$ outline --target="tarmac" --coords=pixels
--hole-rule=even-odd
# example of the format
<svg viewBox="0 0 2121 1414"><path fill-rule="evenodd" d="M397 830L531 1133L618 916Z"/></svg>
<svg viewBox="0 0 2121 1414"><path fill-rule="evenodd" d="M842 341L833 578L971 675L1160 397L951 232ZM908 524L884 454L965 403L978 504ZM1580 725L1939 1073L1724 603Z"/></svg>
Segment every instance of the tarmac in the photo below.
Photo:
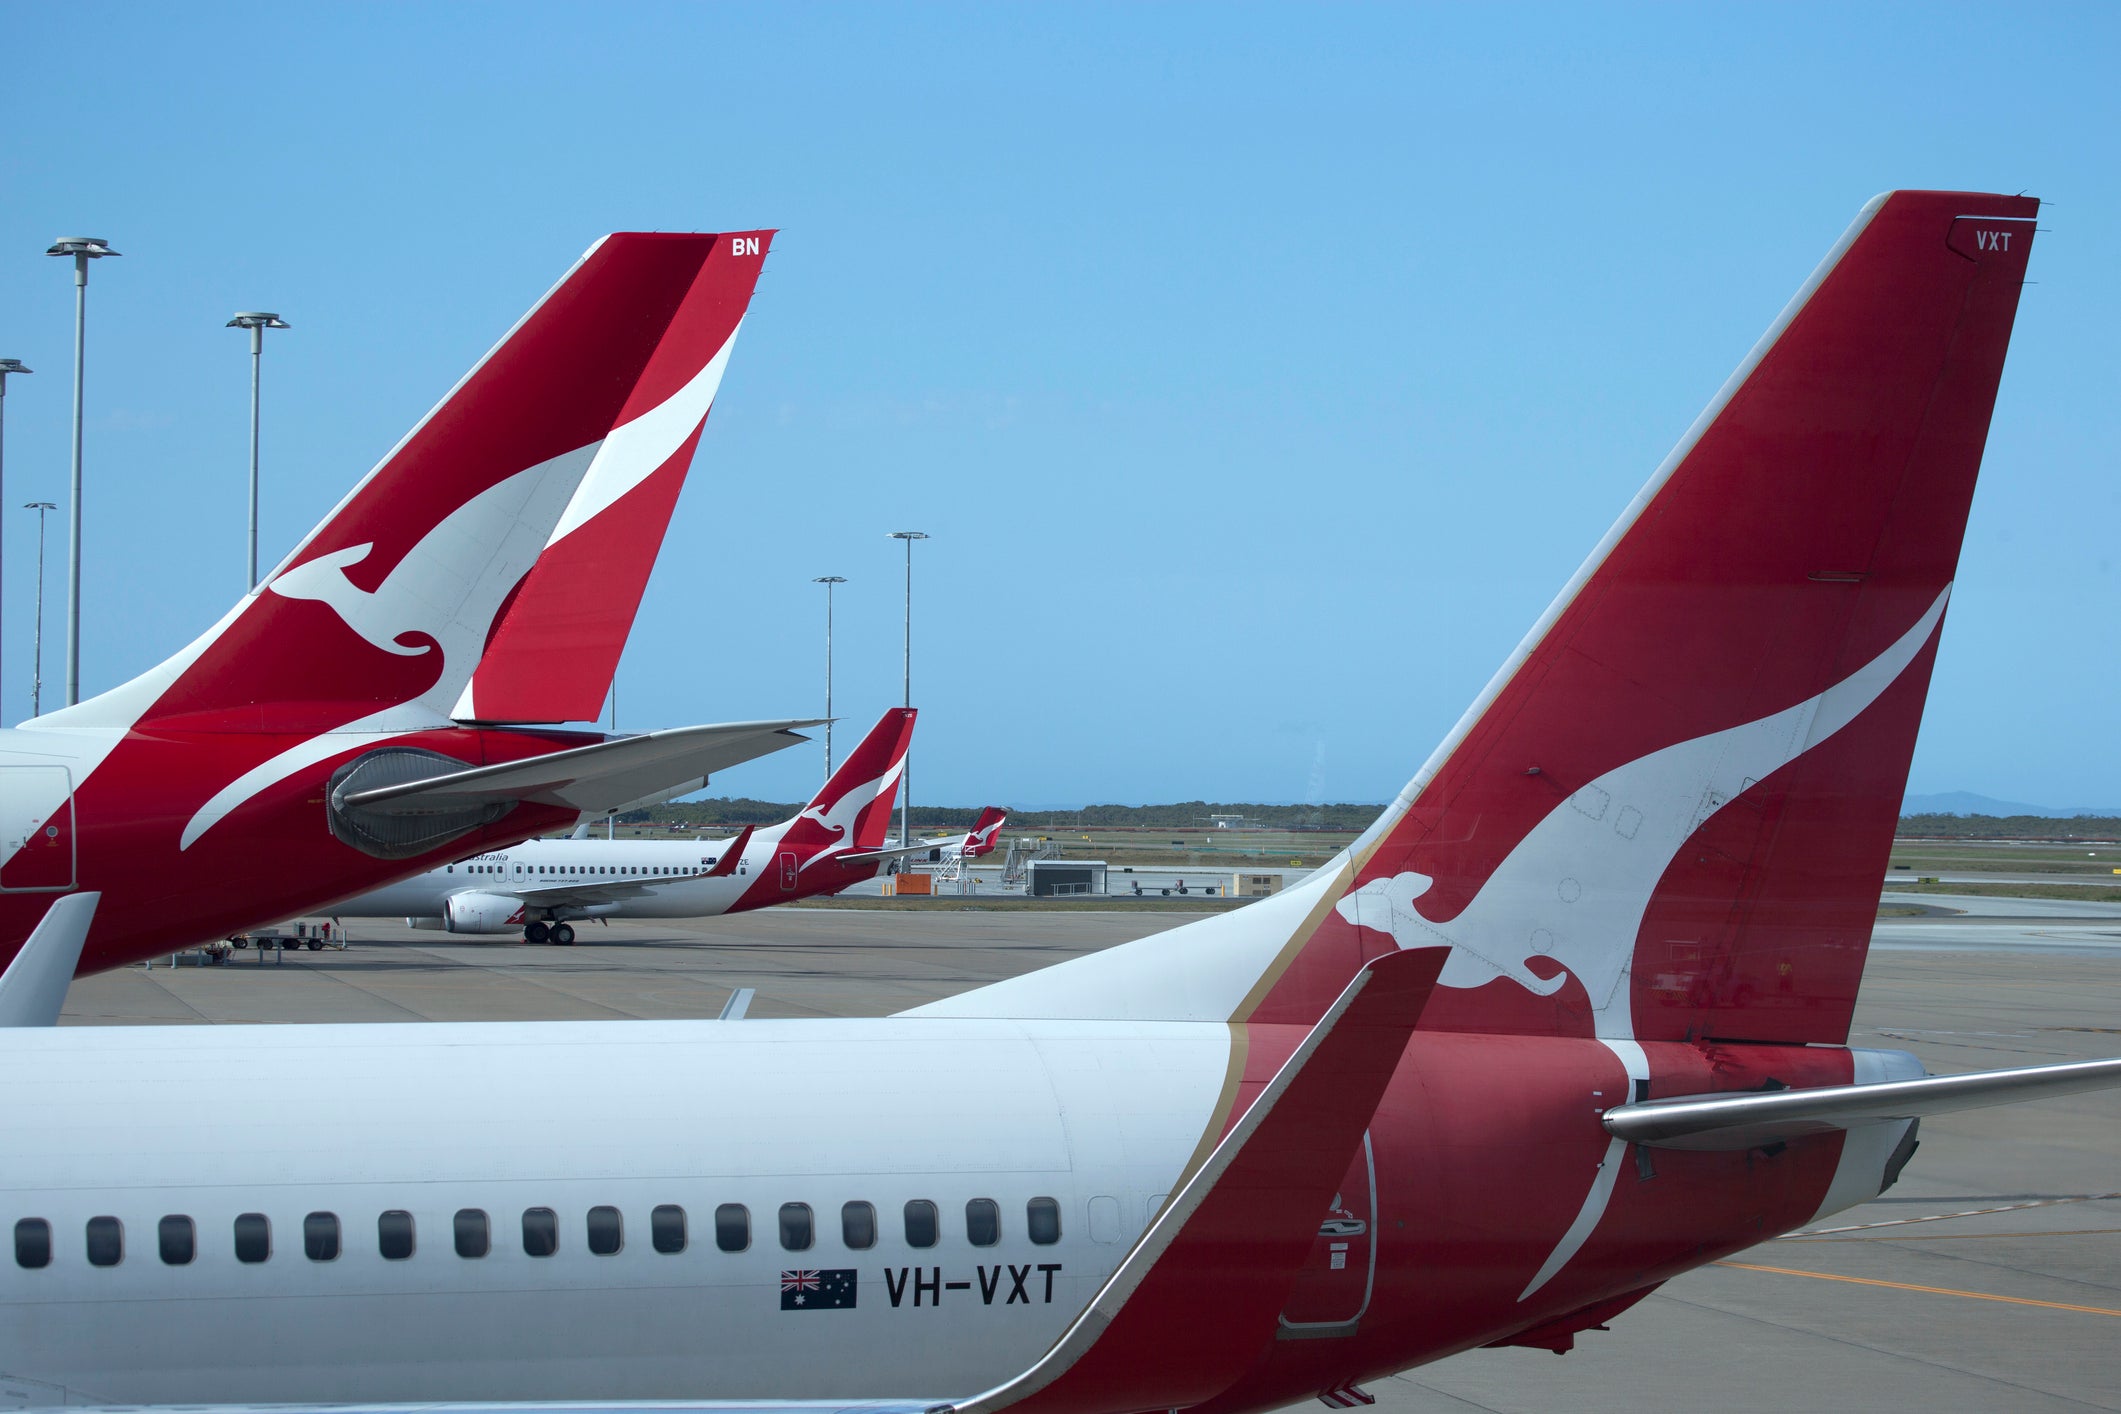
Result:
<svg viewBox="0 0 2121 1414"><path fill-rule="evenodd" d="M1871 1204L1672 1282L1564 1356L1524 1349L1478 1350L1371 1384L1381 1411L1630 1411L1705 1408L1728 1414L1826 1408L1974 1411L2121 1410L2121 1091L1936 1117L1923 1123L1921 1148L1897 1187ZM1107 911L1088 906L1044 912L926 912L788 908L722 919L587 926L572 949L358 925L349 951L237 957L223 967L130 968L76 981L63 1018L70 1025L717 1016L735 987L757 988L751 1016L880 1015L1172 926L1185 915ZM1851 1041L1914 1051L1936 1073L2121 1055L2121 905L1908 895L1932 914L1880 921ZM330 1085L318 1077L282 1077L283 1083Z"/></svg>

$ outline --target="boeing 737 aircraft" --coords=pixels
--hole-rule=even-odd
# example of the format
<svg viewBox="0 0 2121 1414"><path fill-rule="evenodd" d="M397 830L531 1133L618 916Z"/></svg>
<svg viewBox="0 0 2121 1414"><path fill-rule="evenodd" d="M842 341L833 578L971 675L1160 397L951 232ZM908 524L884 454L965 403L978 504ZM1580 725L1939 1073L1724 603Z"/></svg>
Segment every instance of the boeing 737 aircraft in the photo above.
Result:
<svg viewBox="0 0 2121 1414"><path fill-rule="evenodd" d="M2121 1084L2121 1060L1928 1078L1911 1054L1849 1047L1850 1019L2035 226L2031 198L1911 190L1873 200L1393 804L1341 856L1275 897L885 1019L17 1029L0 1031L0 1233L0 1390L13 1404L567 1401L580 1412L640 1399L704 1408L881 1414L1248 1414L1317 1395L1340 1407L1367 1401L1359 1382L1482 1345L1564 1350L1674 1277L1876 1196L1902 1174L1922 1114ZM95 896L56 903L0 987L0 1020L49 1022ZM1372 682L1361 656L1290 665L1337 693ZM300 1086L200 1084L251 1073L316 1077ZM1377 602L1369 612L1383 638L1419 607Z"/></svg>
<svg viewBox="0 0 2121 1414"><path fill-rule="evenodd" d="M80 965L93 971L160 954L301 912L486 847L503 847L596 812L694 790L708 773L795 743L797 722L755 722L615 738L539 725L596 718L766 256L770 231L723 235L619 234L603 238L268 577L189 647L128 683L0 734L0 958L12 957L55 898L86 889L102 895Z"/></svg>
<svg viewBox="0 0 2121 1414"><path fill-rule="evenodd" d="M758 831L748 826L731 839L666 841L566 839L535 840L480 855L342 902L327 910L335 919L403 917L408 925L476 935L519 932L528 943L573 944L575 920L620 918L697 918L747 911L841 890L875 875L888 861L907 856L980 855L990 851L1004 815L990 808L968 834L881 848L917 713L910 709L890 709L821 790L794 818Z"/></svg>

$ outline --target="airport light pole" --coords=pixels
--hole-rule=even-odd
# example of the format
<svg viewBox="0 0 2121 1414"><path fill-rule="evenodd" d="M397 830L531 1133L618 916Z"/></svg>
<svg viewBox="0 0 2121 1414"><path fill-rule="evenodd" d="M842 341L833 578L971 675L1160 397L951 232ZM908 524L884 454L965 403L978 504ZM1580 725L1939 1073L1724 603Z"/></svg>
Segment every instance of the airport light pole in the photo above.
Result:
<svg viewBox="0 0 2121 1414"><path fill-rule="evenodd" d="M25 508L38 512L38 542L36 611L33 638L33 693L32 718L41 715L41 645L44 601L45 531L46 513L57 508L56 503L40 501L25 504Z"/></svg>
<svg viewBox="0 0 2121 1414"><path fill-rule="evenodd" d="M826 589L827 607L826 662L825 779L829 783L833 769L832 727L833 707L833 587L846 581L845 577L837 576L815 577L812 582L824 585Z"/></svg>
<svg viewBox="0 0 2121 1414"><path fill-rule="evenodd" d="M910 708L910 677L912 550L914 541L930 538L926 533L917 531L889 532L889 537L905 542L905 592L904 647L904 706ZM901 796L901 846L910 844L910 742L903 762L900 786Z"/></svg>
<svg viewBox="0 0 2121 1414"><path fill-rule="evenodd" d="M251 349L250 445L247 576L245 581L246 593L257 586L258 579L258 552L260 408L260 376L262 361L263 332L267 329L286 329L292 327L275 313L253 311L236 313L225 326L249 330Z"/></svg>
<svg viewBox="0 0 2121 1414"><path fill-rule="evenodd" d="M0 506L4 506L4 418L6 383L9 374L32 374L32 369L17 358L0 358Z"/></svg>
<svg viewBox="0 0 2121 1414"><path fill-rule="evenodd" d="M120 255L103 238L61 237L47 250L47 256L73 257L76 294L75 345L70 495L69 591L66 669L68 706L79 701L80 561L82 529L83 392L85 363L85 302L89 262L97 258Z"/></svg>

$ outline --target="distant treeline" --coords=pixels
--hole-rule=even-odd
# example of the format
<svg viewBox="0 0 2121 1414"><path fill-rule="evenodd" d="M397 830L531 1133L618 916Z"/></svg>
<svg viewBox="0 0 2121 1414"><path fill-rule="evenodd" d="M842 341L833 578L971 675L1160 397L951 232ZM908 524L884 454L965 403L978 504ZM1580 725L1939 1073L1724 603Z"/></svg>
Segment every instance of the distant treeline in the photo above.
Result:
<svg viewBox="0 0 2121 1414"><path fill-rule="evenodd" d="M1248 824L1280 831L1318 830L1359 833L1384 809L1376 804L1276 805L1191 801L1149 806L1099 805L1064 811L1010 811L1009 828L1028 831L1082 827L1200 830L1211 828L1211 815L1242 815ZM2121 818L1918 814L1901 817L1897 833L1912 838L2121 839ZM716 798L663 805L621 816L623 823L678 823L708 827L770 824L790 818L802 808L801 803L737 798ZM914 806L910 821L916 830L965 829L975 823L980 807Z"/></svg>
<svg viewBox="0 0 2121 1414"><path fill-rule="evenodd" d="M1227 804L1194 801L1152 806L1100 805L1065 811L1010 811L1009 828L1027 830L1086 827L1198 830L1211 828L1210 815L1242 815L1248 824L1279 830L1361 831L1384 809L1376 804L1289 805ZM803 806L744 798L711 798L663 805L620 816L622 823L675 823L704 826L764 825L792 817ZM915 806L909 812L914 829L967 829L976 821L980 807Z"/></svg>
<svg viewBox="0 0 2121 1414"><path fill-rule="evenodd" d="M2070 840L2069 839L2121 839L2121 818L2092 816L2058 817L2019 815L2004 817L1984 815L1918 814L1902 817L1898 833L1905 838Z"/></svg>

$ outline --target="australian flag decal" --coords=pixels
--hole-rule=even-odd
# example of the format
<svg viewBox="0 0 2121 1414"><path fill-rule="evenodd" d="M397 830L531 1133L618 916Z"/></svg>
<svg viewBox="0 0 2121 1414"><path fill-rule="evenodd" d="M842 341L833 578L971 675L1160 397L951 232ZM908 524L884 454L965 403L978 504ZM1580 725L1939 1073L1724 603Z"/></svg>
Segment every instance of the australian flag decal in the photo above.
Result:
<svg viewBox="0 0 2121 1414"><path fill-rule="evenodd" d="M781 1274L781 1311L853 1309L857 1303L857 1269L820 1269L816 1270L784 1270Z"/></svg>

